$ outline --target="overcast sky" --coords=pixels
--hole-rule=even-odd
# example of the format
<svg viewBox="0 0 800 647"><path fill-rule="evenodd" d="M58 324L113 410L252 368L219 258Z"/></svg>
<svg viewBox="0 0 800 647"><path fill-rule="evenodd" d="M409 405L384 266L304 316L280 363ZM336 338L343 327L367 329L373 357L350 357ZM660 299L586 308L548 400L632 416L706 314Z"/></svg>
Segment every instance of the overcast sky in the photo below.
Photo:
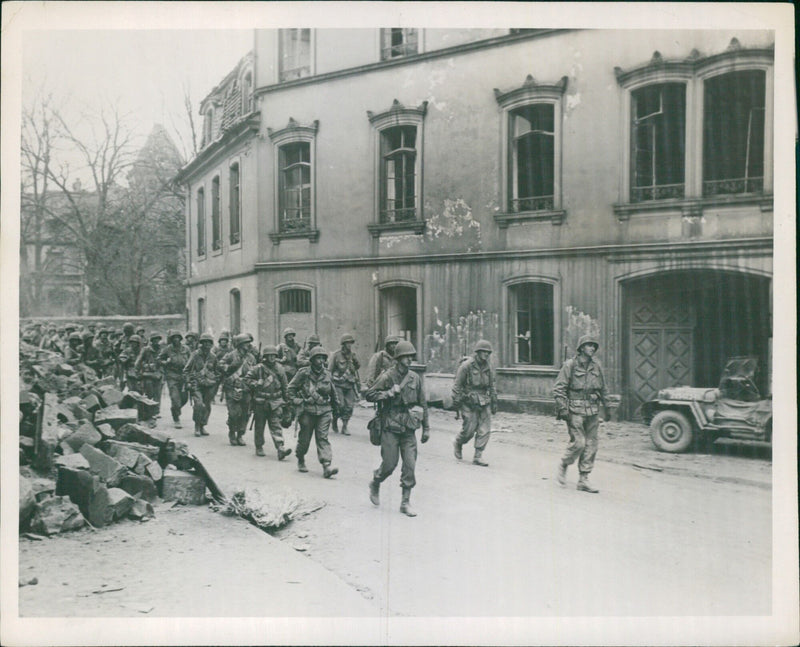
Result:
<svg viewBox="0 0 800 647"><path fill-rule="evenodd" d="M59 31L27 31L23 37L23 101L28 102L41 87L69 106L68 114L74 116L85 107L91 113L94 107L110 102L132 116L131 122L140 137L146 137L155 123L163 124L181 149L181 138L188 138L187 118L183 105L183 87L189 87L196 118L200 100L233 68L240 58L252 48L253 30L109 30Z"/></svg>

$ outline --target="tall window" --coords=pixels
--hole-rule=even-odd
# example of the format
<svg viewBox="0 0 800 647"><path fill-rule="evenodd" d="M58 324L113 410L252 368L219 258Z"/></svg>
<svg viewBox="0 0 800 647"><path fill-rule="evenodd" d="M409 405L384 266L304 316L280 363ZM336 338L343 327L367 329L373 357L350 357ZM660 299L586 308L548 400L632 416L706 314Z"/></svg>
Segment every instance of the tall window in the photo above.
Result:
<svg viewBox="0 0 800 647"><path fill-rule="evenodd" d="M205 199L204 190L202 187L197 190L197 206L196 210L197 214L197 252L198 256L204 256L206 247L205 234Z"/></svg>
<svg viewBox="0 0 800 647"><path fill-rule="evenodd" d="M710 195L762 192L764 187L765 101L765 85L766 73L762 70L748 70L729 73L707 79L704 86L703 155L703 194Z"/></svg>
<svg viewBox="0 0 800 647"><path fill-rule="evenodd" d="M550 102L524 106L510 112L510 154L509 193L510 199L509 210L513 212L552 210L554 206L555 146L554 123L554 106Z"/></svg>
<svg viewBox="0 0 800 647"><path fill-rule="evenodd" d="M300 313L311 313L311 290L299 288L281 290L279 294L279 314Z"/></svg>
<svg viewBox="0 0 800 647"><path fill-rule="evenodd" d="M311 29L281 29L279 39L279 62L280 66L279 75L279 81L289 81L311 75Z"/></svg>
<svg viewBox="0 0 800 647"><path fill-rule="evenodd" d="M219 176L215 176L212 181L211 187L212 225L212 250L215 251L221 249L221 231L220 208L220 180Z"/></svg>
<svg viewBox="0 0 800 647"><path fill-rule="evenodd" d="M236 244L241 241L241 222L240 199L240 172L238 163L233 163L229 169L229 203L230 217L229 221L230 235L230 244Z"/></svg>
<svg viewBox="0 0 800 647"><path fill-rule="evenodd" d="M230 291L230 331L233 336L241 332L241 299L240 292L237 288Z"/></svg>
<svg viewBox="0 0 800 647"><path fill-rule="evenodd" d="M381 168L380 221L384 223L416 220L416 162L417 158L416 143L417 130L415 126L399 126L382 130L381 135Z"/></svg>
<svg viewBox="0 0 800 647"><path fill-rule="evenodd" d="M206 112L204 116L203 144L203 145L207 145L212 141L213 137L213 127L214 113L212 108L209 108Z"/></svg>
<svg viewBox="0 0 800 647"><path fill-rule="evenodd" d="M311 175L310 142L295 142L279 147L280 176L279 197L280 231L285 232L308 230L311 226Z"/></svg>
<svg viewBox="0 0 800 647"><path fill-rule="evenodd" d="M201 333L205 332L206 324L205 299L200 297L197 301L197 320L198 332Z"/></svg>
<svg viewBox="0 0 800 647"><path fill-rule="evenodd" d="M678 82L643 87L631 93L632 130L631 135L631 202L684 197L685 134L686 106L686 86Z"/></svg>
<svg viewBox="0 0 800 647"><path fill-rule="evenodd" d="M381 59L386 60L398 57L413 55L418 53L418 30L411 28L389 28L381 30Z"/></svg>
<svg viewBox="0 0 800 647"><path fill-rule="evenodd" d="M511 343L514 363L530 365L552 366L555 362L555 351L554 292L554 284L542 282L526 282L510 286L510 303Z"/></svg>

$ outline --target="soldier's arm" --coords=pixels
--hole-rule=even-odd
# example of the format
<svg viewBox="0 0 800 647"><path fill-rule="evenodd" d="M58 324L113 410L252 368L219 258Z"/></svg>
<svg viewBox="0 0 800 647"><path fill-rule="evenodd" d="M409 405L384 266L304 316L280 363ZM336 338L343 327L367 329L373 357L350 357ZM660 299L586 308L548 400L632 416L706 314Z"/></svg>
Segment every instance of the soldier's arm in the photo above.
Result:
<svg viewBox="0 0 800 647"><path fill-rule="evenodd" d="M457 407L461 405L464 395L464 390L466 378L466 369L467 361L464 361L458 366L451 393L454 407Z"/></svg>
<svg viewBox="0 0 800 647"><path fill-rule="evenodd" d="M567 392L573 359L568 359L563 364L555 381L552 393L555 400L557 411L566 411L568 408Z"/></svg>
<svg viewBox="0 0 800 647"><path fill-rule="evenodd" d="M370 402L376 402L390 398L395 394L391 390L391 380L387 373L388 372L383 372L372 385L364 394L365 399Z"/></svg>
<svg viewBox="0 0 800 647"><path fill-rule="evenodd" d="M305 379L306 371L304 370L300 370L295 375L287 387L288 399L292 401L299 397L298 393L302 388Z"/></svg>
<svg viewBox="0 0 800 647"><path fill-rule="evenodd" d="M286 374L283 370L279 370L278 375L280 385L281 393L281 397L287 402L289 398L288 393L288 383L287 379Z"/></svg>
<svg viewBox="0 0 800 647"><path fill-rule="evenodd" d="M418 391L417 393L418 405L422 407L423 411L422 427L423 431L423 442L425 442L430 431L428 407L424 384L424 378L419 375Z"/></svg>

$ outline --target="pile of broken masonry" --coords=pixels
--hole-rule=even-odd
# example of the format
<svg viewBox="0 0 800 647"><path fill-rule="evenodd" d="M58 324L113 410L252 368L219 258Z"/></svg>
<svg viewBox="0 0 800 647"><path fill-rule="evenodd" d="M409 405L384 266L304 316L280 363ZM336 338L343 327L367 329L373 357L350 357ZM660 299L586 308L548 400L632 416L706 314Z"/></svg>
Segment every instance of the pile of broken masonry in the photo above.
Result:
<svg viewBox="0 0 800 647"><path fill-rule="evenodd" d="M98 379L93 370L81 364L66 364L60 354L36 348L20 341L19 455L20 467L19 532L47 536L88 525L101 527L124 518L146 521L154 516L153 503L159 499L187 504L205 503L207 486L215 500L223 501L223 496L198 460L188 452L186 446L163 433L137 424L141 408L156 404L137 393L118 391L114 377Z"/></svg>

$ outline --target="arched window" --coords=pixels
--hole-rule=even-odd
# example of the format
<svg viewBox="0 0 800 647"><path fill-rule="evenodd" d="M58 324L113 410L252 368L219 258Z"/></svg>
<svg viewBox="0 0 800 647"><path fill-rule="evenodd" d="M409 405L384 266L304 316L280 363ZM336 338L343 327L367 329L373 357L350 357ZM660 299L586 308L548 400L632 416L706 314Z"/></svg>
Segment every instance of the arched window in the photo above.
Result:
<svg viewBox="0 0 800 647"><path fill-rule="evenodd" d="M237 288L230 291L230 331L233 336L241 332L241 299L240 292Z"/></svg>

